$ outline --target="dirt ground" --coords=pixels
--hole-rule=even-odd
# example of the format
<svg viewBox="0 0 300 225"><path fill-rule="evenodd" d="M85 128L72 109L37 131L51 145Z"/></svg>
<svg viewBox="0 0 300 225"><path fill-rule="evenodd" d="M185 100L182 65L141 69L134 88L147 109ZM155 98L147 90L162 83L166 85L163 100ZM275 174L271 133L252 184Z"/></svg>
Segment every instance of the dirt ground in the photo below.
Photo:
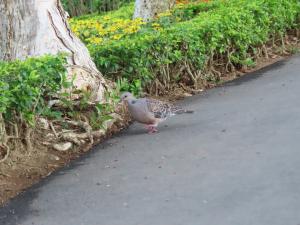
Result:
<svg viewBox="0 0 300 225"><path fill-rule="evenodd" d="M70 161L79 157L86 152L90 150L92 146L88 143L80 147L76 147L66 152L60 152L43 144L47 138L43 130L38 130L35 134L33 146L32 150L29 152L24 148L22 143L16 142L15 146L11 146L12 150L8 159L4 162L0 164L0 206L5 204L9 199L14 197L27 188L36 183L43 178L49 176L54 171L68 164ZM289 49L290 54L284 53L277 53L278 49L273 51L275 53L268 58L261 58L256 62L256 66L253 68L236 71L230 74L225 74L222 76L220 84L227 81L234 79L245 74L259 69L281 60L287 57L292 53L296 53L300 48L299 40L293 37L285 48ZM188 87L178 87L167 95L159 98L170 101L174 101L193 94L199 93L204 90L193 90ZM108 138L115 133L125 128L128 124L128 118L123 121L113 125L111 130L104 136L100 139L95 141L95 144L100 142ZM0 150L0 156L6 155L2 148ZM217 85L210 85L205 88L211 88Z"/></svg>
<svg viewBox="0 0 300 225"><path fill-rule="evenodd" d="M47 145L46 143L48 133L44 130L41 129L34 132L32 149L29 151L23 146L25 146L21 141L15 143L15 146L10 146L11 150L9 157L6 161L0 164L0 206L5 204L9 199L14 197L27 188L38 182L41 179L48 176L57 169L67 165L70 161L79 157L91 149L96 144L101 142L128 126L128 118L124 118L122 122L116 122L107 133L98 140L94 140L94 144L92 146L88 141L86 144L79 146L74 146L71 150L65 151L58 151ZM1 155L5 155L2 151Z"/></svg>

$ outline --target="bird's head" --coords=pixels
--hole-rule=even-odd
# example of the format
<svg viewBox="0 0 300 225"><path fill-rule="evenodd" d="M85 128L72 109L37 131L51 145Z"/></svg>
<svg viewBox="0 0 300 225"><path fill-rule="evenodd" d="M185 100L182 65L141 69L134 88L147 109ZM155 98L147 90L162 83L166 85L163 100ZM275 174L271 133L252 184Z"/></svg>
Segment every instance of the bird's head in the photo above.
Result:
<svg viewBox="0 0 300 225"><path fill-rule="evenodd" d="M120 97L120 101L125 102L127 102L131 100L134 100L136 98L129 92L124 92Z"/></svg>

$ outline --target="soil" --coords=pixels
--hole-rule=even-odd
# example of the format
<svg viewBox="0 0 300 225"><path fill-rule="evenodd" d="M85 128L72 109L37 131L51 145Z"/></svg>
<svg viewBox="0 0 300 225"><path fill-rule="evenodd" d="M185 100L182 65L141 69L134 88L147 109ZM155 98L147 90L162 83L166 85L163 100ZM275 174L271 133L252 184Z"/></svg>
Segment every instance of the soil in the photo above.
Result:
<svg viewBox="0 0 300 225"><path fill-rule="evenodd" d="M73 148L67 151L58 151L49 145L49 137L54 134L51 131L38 128L35 131L32 138L34 141L30 150L26 149L24 144L20 141L14 142L14 146L10 146L11 150L8 159L0 164L0 206L2 206L10 199L16 196L24 190L41 180L43 178L48 176L53 172L62 167L70 163L70 161L80 157L88 151L92 149L93 146L105 140L121 130L128 126L129 118L127 114L122 120L113 124L107 133L99 139L94 140L94 144L87 143L83 145L79 146L74 145ZM0 149L0 154L3 156L7 153Z"/></svg>
<svg viewBox="0 0 300 225"><path fill-rule="evenodd" d="M91 149L92 145L88 144L74 148L66 152L62 152L55 150L51 147L45 145L45 138L48 135L42 130L38 130L35 134L34 138L33 148L29 151L25 150L23 142L15 142L15 146L11 146L12 151L11 151L8 159L4 162L0 164L0 206L5 204L10 199L18 195L18 194L39 181L43 178L48 176L56 170L68 164L72 160L77 158ZM254 71L286 58L292 54L274 54L268 58L262 58L258 59L254 68L249 68L236 71L230 74L224 74L219 83L210 85L205 88L211 88L245 74L246 73ZM204 90L193 90L189 87L181 86L159 98L165 100L174 101L196 93ZM115 133L125 128L128 124L128 118L126 118L123 123L114 124L107 134L99 140L95 141L96 144L108 138ZM300 48L299 39L293 41L285 47L292 50L292 53L298 52ZM5 150L0 148L0 158L5 155Z"/></svg>

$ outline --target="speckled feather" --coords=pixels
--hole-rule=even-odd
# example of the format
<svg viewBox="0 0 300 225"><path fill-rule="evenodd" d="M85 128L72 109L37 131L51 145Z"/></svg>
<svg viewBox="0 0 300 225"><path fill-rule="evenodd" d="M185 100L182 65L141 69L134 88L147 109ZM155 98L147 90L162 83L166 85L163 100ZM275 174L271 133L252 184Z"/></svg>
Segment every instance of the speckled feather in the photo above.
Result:
<svg viewBox="0 0 300 225"><path fill-rule="evenodd" d="M173 116L177 114L179 114L191 112L192 111L188 111L181 108L172 104L161 101L154 99L148 99L147 97L146 101L149 111L153 113L155 118L164 119L165 119L168 117Z"/></svg>

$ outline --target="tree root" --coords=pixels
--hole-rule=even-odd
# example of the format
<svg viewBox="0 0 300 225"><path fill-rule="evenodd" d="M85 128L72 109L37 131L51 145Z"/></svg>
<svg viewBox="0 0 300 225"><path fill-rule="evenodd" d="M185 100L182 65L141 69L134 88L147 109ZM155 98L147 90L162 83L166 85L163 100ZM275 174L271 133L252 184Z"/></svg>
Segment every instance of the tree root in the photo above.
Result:
<svg viewBox="0 0 300 225"><path fill-rule="evenodd" d="M7 177L12 177L10 175L2 173L3 172L0 172L0 176Z"/></svg>
<svg viewBox="0 0 300 225"><path fill-rule="evenodd" d="M10 149L8 145L4 143L3 143L1 147L0 145L0 147L4 148L3 147L6 149L6 153L4 157L0 160L0 164L1 163L5 162L8 158L10 154Z"/></svg>
<svg viewBox="0 0 300 225"><path fill-rule="evenodd" d="M95 137L97 139L105 135L106 131L105 129L101 129L94 131L92 129L88 122L78 121L64 121L73 126L79 127L86 131L84 132L86 133L76 133L73 131L69 131L64 133L60 133L59 136L60 136L62 140L71 142L78 146L82 145L84 142L84 140L89 139L91 146L94 142ZM112 120L106 121L107 125L108 128L112 126L115 122L122 119L118 114L114 113L110 115L114 118Z"/></svg>
<svg viewBox="0 0 300 225"><path fill-rule="evenodd" d="M194 88L197 89L198 89L198 81L201 77L202 76L202 72L203 71L199 70L194 73L191 71L196 69L192 68L190 67L192 67L189 63L185 61L184 63L185 67L186 70L191 79L192 79Z"/></svg>
<svg viewBox="0 0 300 225"><path fill-rule="evenodd" d="M32 144L31 140L32 128L31 129L28 125L26 128L25 135L25 139L24 137L26 144L27 150L29 153L32 149Z"/></svg>
<svg viewBox="0 0 300 225"><path fill-rule="evenodd" d="M204 90L200 89L194 89L188 86L186 86L182 83L179 83L179 84L182 88L184 90L189 93L197 94L198 93Z"/></svg>
<svg viewBox="0 0 300 225"><path fill-rule="evenodd" d="M84 142L81 140L87 139L91 140L91 136L92 137L94 141L94 138L99 138L105 134L105 130L104 130L100 129L102 130L93 131L90 133L81 133L79 134L71 132L65 133L61 135L61 138L66 141L69 141L73 143L78 146L82 145ZM93 141L91 141L90 144L93 144Z"/></svg>
<svg viewBox="0 0 300 225"><path fill-rule="evenodd" d="M50 122L49 125L56 138L58 138L58 135L56 131L52 122Z"/></svg>
<svg viewBox="0 0 300 225"><path fill-rule="evenodd" d="M72 121L64 121L67 123L71 125L79 127L85 130L87 132L85 133L89 139L92 145L94 141L92 133L92 128L89 124L88 122L78 121L74 121L70 120ZM76 144L75 141L74 143Z"/></svg>

